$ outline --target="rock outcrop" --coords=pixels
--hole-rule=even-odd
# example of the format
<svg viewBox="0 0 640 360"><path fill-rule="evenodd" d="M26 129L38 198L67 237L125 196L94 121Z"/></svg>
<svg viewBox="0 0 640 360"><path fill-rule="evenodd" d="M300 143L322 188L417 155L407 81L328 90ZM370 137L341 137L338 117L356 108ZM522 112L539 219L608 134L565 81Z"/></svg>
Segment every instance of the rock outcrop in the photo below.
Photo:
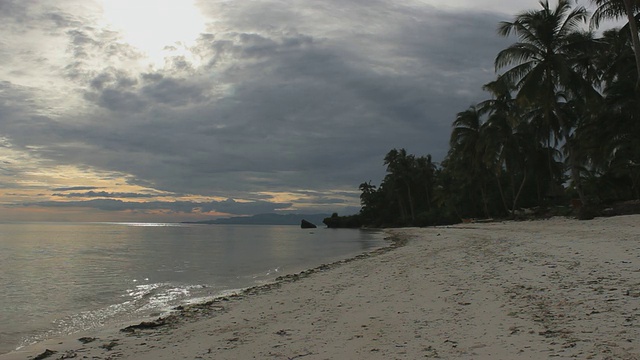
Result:
<svg viewBox="0 0 640 360"><path fill-rule="evenodd" d="M316 228L318 227L314 224L306 220L302 219L301 224L301 228L306 229L312 228Z"/></svg>

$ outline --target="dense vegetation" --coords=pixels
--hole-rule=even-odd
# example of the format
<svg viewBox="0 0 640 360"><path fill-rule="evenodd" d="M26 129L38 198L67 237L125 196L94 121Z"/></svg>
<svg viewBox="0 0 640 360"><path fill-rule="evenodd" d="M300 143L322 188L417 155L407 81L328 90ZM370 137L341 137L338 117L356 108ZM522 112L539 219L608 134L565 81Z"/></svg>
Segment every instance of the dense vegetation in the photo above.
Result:
<svg viewBox="0 0 640 360"><path fill-rule="evenodd" d="M593 0L598 9L590 16L584 7L576 6L568 0L559 0L557 6L552 8L547 1L540 1L541 8L516 15L512 21L499 23L498 32L501 36L515 35L518 41L497 54L495 61L497 78L483 87L489 98L458 113L453 123L448 154L440 164L434 163L430 155L418 157L407 153L405 149L393 149L384 158L387 174L379 187L368 182L360 185L362 210L356 215L341 218L336 214L324 221L329 227L432 225L458 222L466 218L514 217L526 208L542 212L572 203L580 209L579 217L590 218L597 210L616 202L640 199L640 47L637 24L640 20L640 0ZM631 19L624 27L605 31L597 38L595 32L602 19Z"/></svg>

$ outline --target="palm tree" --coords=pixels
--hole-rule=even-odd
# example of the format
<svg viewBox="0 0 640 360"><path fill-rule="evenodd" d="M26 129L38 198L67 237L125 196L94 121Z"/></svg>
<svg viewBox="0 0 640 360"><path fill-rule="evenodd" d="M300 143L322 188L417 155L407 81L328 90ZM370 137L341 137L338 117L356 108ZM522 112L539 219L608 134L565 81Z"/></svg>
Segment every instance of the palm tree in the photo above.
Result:
<svg viewBox="0 0 640 360"><path fill-rule="evenodd" d="M425 157L423 156L416 158L416 166L417 176L419 183L423 185L425 194L426 208L427 212L428 211L432 210L432 205L433 191L435 184L435 176L437 168L435 163L433 163L431 154L430 154Z"/></svg>
<svg viewBox="0 0 640 360"><path fill-rule="evenodd" d="M450 139L450 153L448 156L452 161L458 164L462 163L465 166L467 183L465 187L472 187L477 188L480 192L483 210L486 217L490 217L488 206L487 187L487 177L488 171L485 164L485 146L482 133L483 129L483 124L484 110L476 106L470 106L467 110L457 114L456 119L453 123L453 128Z"/></svg>
<svg viewBox="0 0 640 360"><path fill-rule="evenodd" d="M415 155L408 155L404 148L399 150L393 149L384 157L384 164L387 165L387 172L389 173L385 179L386 182L395 186L402 213L407 213L404 209L402 200L404 197L403 193L406 191L406 197L409 208L409 214L411 218L411 223L415 223L415 209L412 191L413 179L415 176Z"/></svg>
<svg viewBox="0 0 640 360"><path fill-rule="evenodd" d="M517 208L519 198L529 175L529 158L536 142L528 123L517 103L512 97L513 85L506 81L504 77L498 77L498 79L483 86L483 89L489 91L494 97L490 100L485 101L480 105L489 115L484 125L483 138L486 147L485 158L485 163L493 167L495 176L505 210L513 214ZM511 206L507 205L507 201L501 179L503 172L511 182Z"/></svg>
<svg viewBox="0 0 640 360"><path fill-rule="evenodd" d="M634 90L637 83L633 78L635 73L634 69L635 63L629 37L619 29L605 31L600 41L602 48L597 52L599 65L602 69L603 87L604 98L598 111L591 111L595 114L584 125L577 129L576 134L592 166L600 173L603 178L628 179L626 186L616 182L614 193L621 194L618 199L640 198L640 144L637 140L640 136L640 103ZM599 190L609 191L600 185ZM627 185L629 190L624 190Z"/></svg>
<svg viewBox="0 0 640 360"><path fill-rule="evenodd" d="M513 84L518 93L516 98L523 106L537 109L540 118L548 129L547 142L553 137L556 143L560 140L569 138L573 126L571 118L565 117L561 109L563 103L575 96L587 97L597 93L575 65L575 55L579 48L591 44L591 36L577 36L581 26L587 21L588 13L584 7L571 8L569 0L559 0L555 8L551 9L547 0L540 1L541 10L524 12L515 16L514 21L500 23L498 31L501 36L517 35L519 41L498 53L495 62L496 71L508 68L500 77ZM586 204L587 200L581 190L579 193L581 201ZM574 184L581 179L572 177Z"/></svg>
<svg viewBox="0 0 640 360"><path fill-rule="evenodd" d="M536 11L527 11L516 16L513 22L501 22L498 29L499 34L503 36L516 35L520 41L501 51L497 56L495 62L496 71L510 67L502 76L508 81L514 84L518 92L518 101L540 105L551 130L558 133L560 129L560 125L554 117L555 107L557 103L559 92L571 90L584 81L580 75L573 69L570 55L578 44L569 40L570 35L580 30L580 25L586 21L588 14L584 7L571 8L569 0L559 0L557 8L551 9L547 0L539 1L544 9Z"/></svg>
<svg viewBox="0 0 640 360"><path fill-rule="evenodd" d="M604 93L608 91L606 88L612 86L617 82L633 79L635 71L635 66L633 50L631 46L629 37L620 29L611 29L604 32L598 41L600 48L595 52L596 66L601 72L601 77L605 87Z"/></svg>
<svg viewBox="0 0 640 360"><path fill-rule="evenodd" d="M598 7L594 12L591 19L591 25L594 27L598 27L601 21L605 19L619 19L626 16L628 23L629 30L634 52L636 67L637 80L636 81L636 90L640 90L640 41L637 24L635 17L636 12L640 11L640 1L636 0L592 0Z"/></svg>

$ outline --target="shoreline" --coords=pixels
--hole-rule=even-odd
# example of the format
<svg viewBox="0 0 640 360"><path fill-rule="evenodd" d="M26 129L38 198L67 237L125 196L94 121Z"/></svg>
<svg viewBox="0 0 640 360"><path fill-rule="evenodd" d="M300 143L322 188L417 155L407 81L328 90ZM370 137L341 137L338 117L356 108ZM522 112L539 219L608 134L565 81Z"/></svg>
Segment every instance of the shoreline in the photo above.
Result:
<svg viewBox="0 0 640 360"><path fill-rule="evenodd" d="M305 278L313 274L329 270L347 263L376 256L406 245L408 239L392 235L383 237L388 244L353 256L289 274L279 276L272 280L262 284L234 290L223 291L223 294L214 296L209 300L182 305L172 308L168 314L157 316L150 316L122 322L113 323L88 330L83 330L64 335L58 335L33 344L27 345L7 353L0 353L0 360L29 358L30 359L64 359L78 356L74 350L51 350L59 348L66 346L76 338L83 346L99 339L100 335L119 333L134 335L136 331L155 329L163 327L169 328L179 326L182 322L194 321L205 316L214 316L215 312L220 310L219 304L242 300L247 297L266 293L278 288L284 284L294 282ZM101 347L110 350L109 345ZM384 229L376 229L376 230L384 233Z"/></svg>
<svg viewBox="0 0 640 360"><path fill-rule="evenodd" d="M384 238L391 243L386 246L380 247L352 257L317 266L313 268L286 275L279 276L273 281L263 284L241 289L230 294L218 296L205 302L183 305L173 308L173 312L165 316L139 321L134 321L134 323L118 330L123 333L135 334L138 331L158 328L163 327L173 327L180 326L181 323L193 320L197 321L200 317L212 316L222 309L219 305L242 300L248 297L266 294L288 283L292 283L303 279L315 274L330 270L349 263L374 257L394 250L407 244L407 237L392 235Z"/></svg>
<svg viewBox="0 0 640 360"><path fill-rule="evenodd" d="M418 358L529 359L550 358L635 359L640 358L640 236L640 216L634 215L583 221L561 218L533 221L464 224L444 227L391 229L387 232L407 243L378 249L362 255L280 278L279 282L246 289L244 293L186 307L172 319L138 324L126 331L114 329L56 339L21 352L0 355L0 359L63 359L67 358L138 359L243 359L248 358L303 359L413 359ZM56 352L47 355L45 348Z"/></svg>

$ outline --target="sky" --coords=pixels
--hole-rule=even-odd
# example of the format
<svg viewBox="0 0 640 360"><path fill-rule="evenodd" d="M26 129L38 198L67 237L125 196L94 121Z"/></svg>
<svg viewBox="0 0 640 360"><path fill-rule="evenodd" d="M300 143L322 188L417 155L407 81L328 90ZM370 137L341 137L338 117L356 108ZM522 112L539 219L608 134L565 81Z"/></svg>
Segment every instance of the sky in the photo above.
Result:
<svg viewBox="0 0 640 360"><path fill-rule="evenodd" d="M383 155L397 147L419 156L430 154L439 162L446 156L451 125L457 113L488 97L480 87L496 77L493 64L496 53L516 40L498 37L496 25L522 11L539 8L537 0L318 0L0 0L0 221L182 221L270 213L356 213L359 209L358 184L368 181L378 185L384 175Z"/></svg>

